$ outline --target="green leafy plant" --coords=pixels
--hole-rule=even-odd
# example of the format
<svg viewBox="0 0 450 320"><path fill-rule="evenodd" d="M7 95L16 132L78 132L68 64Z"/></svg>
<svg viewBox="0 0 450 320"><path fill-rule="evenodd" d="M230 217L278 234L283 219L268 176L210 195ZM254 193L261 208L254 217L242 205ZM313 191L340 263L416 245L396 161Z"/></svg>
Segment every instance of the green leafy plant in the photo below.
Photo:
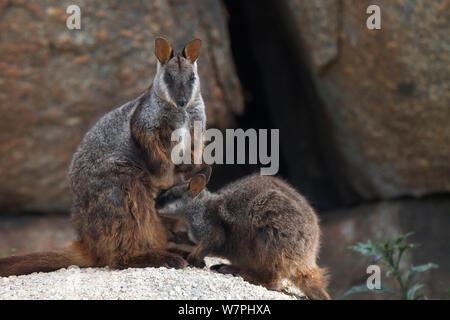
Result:
<svg viewBox="0 0 450 320"><path fill-rule="evenodd" d="M434 268L438 268L438 264L430 263L418 266L411 265L408 270L400 270L400 262L406 250L419 247L419 244L409 243L405 243L406 239L413 234L412 232L401 235L395 240L386 242L378 241L373 242L369 239L367 243L360 242L355 245L348 248L365 256L373 256L373 263L386 267L386 277L391 277L395 279L399 287L398 291L388 288L382 286L380 289L369 289L366 284L355 286L346 292L344 296L357 293L364 292L387 293L401 299L407 300L426 299L425 294L417 294L417 291L423 287L423 284L418 282L414 283L415 276L419 273L427 271Z"/></svg>

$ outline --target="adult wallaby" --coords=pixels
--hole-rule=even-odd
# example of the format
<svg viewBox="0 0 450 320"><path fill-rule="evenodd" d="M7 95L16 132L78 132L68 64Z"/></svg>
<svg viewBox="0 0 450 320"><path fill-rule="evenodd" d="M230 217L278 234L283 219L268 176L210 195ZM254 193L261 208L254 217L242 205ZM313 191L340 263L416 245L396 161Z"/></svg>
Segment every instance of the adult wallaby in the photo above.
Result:
<svg viewBox="0 0 450 320"><path fill-rule="evenodd" d="M61 251L35 253L11 256L0 260L0 276L27 274L34 272L47 272L74 265L82 267L109 266L116 268L160 266L183 268L188 264L181 256L167 250L168 233L153 205L158 192L171 186L183 177L194 165L175 166L171 159L171 151L176 142L171 141L171 133L176 129L185 128L187 132L192 131L194 121L201 121L205 125L205 109L201 94L196 61L199 55L201 41L197 39L189 42L179 54L175 54L167 41L158 37L155 42L155 52L157 59L157 70L152 86L135 99L106 114L87 132L73 156L69 171L69 178L72 195L72 219L78 238L72 245Z"/></svg>
<svg viewBox="0 0 450 320"><path fill-rule="evenodd" d="M190 264L200 267L205 267L204 258L209 254L229 259L232 265L223 264L212 266L211 269L223 273L239 274L249 282L263 285L272 290L282 290L282 279L290 279L309 299L331 299L326 290L327 280L324 269L318 267L316 263L319 247L320 232L317 215L304 197L282 180L276 177L253 175L245 177L224 187L216 193L212 193L204 188L211 174L211 167L205 167L187 182L174 186L160 195L156 202L156 208L160 215L184 217L186 222L190 239L197 244L187 259Z"/></svg>

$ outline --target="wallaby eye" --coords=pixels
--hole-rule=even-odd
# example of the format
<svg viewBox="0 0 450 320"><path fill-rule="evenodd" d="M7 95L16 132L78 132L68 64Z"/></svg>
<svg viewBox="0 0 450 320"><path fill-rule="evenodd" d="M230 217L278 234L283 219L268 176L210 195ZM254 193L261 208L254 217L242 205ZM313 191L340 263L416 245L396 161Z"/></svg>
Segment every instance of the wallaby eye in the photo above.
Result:
<svg viewBox="0 0 450 320"><path fill-rule="evenodd" d="M170 85L171 84L174 82L173 78L167 71L164 76L164 81L168 84Z"/></svg>
<svg viewBox="0 0 450 320"><path fill-rule="evenodd" d="M189 79L190 82L194 82L196 79L196 78L195 74L192 74Z"/></svg>

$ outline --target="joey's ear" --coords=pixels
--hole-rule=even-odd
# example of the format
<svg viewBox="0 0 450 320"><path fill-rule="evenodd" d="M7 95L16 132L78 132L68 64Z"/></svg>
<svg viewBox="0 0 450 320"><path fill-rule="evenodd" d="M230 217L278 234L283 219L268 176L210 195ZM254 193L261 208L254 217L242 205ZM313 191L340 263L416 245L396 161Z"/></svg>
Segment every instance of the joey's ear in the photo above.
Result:
<svg viewBox="0 0 450 320"><path fill-rule="evenodd" d="M155 54L158 60L163 64L170 60L173 56L173 52L172 48L168 42L165 39L161 38L157 38L155 41Z"/></svg>
<svg viewBox="0 0 450 320"><path fill-rule="evenodd" d="M197 59L200 53L201 41L200 39L195 39L186 44L182 52L183 56L187 59L192 63L194 63Z"/></svg>
<svg viewBox="0 0 450 320"><path fill-rule="evenodd" d="M208 165L199 170L196 174L200 174L205 176L206 184L209 183L211 177L212 171L212 167Z"/></svg>
<svg viewBox="0 0 450 320"><path fill-rule="evenodd" d="M207 183L205 175L201 174L197 174L190 180L189 184L188 191L192 196L196 196L198 194L203 190Z"/></svg>

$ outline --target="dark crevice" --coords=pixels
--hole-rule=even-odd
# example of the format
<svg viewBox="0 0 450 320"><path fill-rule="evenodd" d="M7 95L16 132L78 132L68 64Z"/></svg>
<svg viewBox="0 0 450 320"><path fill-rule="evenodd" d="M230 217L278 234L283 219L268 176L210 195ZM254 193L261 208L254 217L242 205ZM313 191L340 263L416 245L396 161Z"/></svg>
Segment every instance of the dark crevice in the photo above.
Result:
<svg viewBox="0 0 450 320"><path fill-rule="evenodd" d="M309 199L315 208L322 210L334 209L355 202L354 194L348 190L337 189L336 179L340 176L333 171L334 154L330 147L330 133L324 117L321 112L323 107L314 85L307 62L299 43L299 37L293 29L289 10L282 1L245 1L223 0L230 16L228 22L232 53L238 74L243 88L245 100L245 114L237 119L236 128L280 128L280 175L285 178ZM250 171L247 166L242 166L240 175ZM226 174L231 181L236 175ZM225 171L232 169L220 168Z"/></svg>

